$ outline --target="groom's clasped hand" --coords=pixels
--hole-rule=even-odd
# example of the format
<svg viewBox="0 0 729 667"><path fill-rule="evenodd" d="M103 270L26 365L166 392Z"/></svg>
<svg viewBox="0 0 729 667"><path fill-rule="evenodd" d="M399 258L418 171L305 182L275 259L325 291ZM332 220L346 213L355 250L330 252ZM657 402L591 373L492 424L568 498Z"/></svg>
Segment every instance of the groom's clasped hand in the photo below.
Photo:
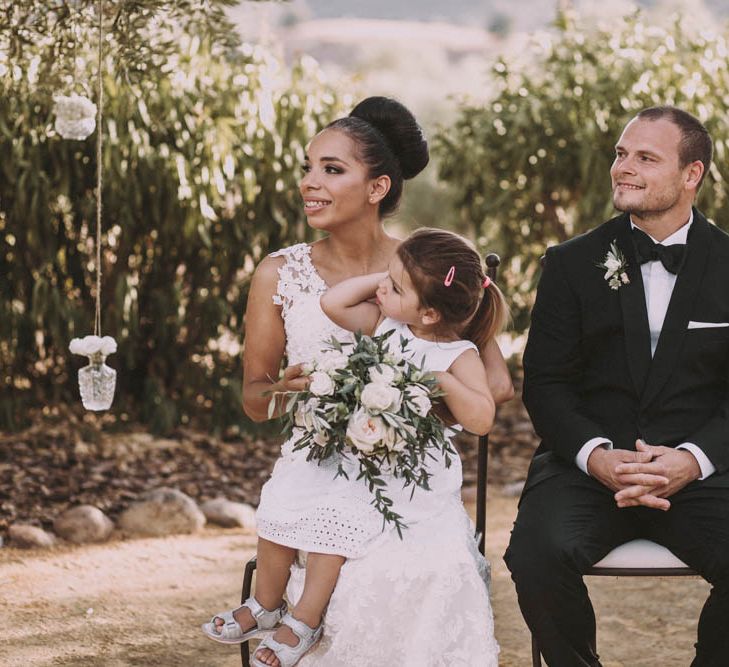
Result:
<svg viewBox="0 0 729 667"><path fill-rule="evenodd" d="M633 461L624 461L615 466L614 474L622 483L616 490L615 499L619 507L630 507L640 505L666 511L670 509L670 496L701 476L701 472L695 457L688 451L662 446L651 446L638 439L636 443L636 452L622 452L626 454L633 454Z"/></svg>
<svg viewBox="0 0 729 667"><path fill-rule="evenodd" d="M596 448L588 460L588 470L591 475L615 492L614 496L618 507L631 507L641 505L655 509L667 511L670 507L669 497L690 482L700 477L700 470L695 458L688 452L667 447L649 445L639 438L636 442L636 451L629 450Z"/></svg>

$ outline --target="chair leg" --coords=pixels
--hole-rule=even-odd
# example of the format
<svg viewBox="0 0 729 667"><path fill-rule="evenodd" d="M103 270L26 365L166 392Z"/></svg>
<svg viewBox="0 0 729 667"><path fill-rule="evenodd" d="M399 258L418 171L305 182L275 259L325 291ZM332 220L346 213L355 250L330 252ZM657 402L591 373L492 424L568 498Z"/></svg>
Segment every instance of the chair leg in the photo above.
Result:
<svg viewBox="0 0 729 667"><path fill-rule="evenodd" d="M542 667L541 656L538 643L536 637L532 634L532 644L531 642L532 650L532 663L533 667Z"/></svg>
<svg viewBox="0 0 729 667"><path fill-rule="evenodd" d="M246 564L242 589L241 598L241 604L251 596L253 574L257 565L256 557L254 557ZM241 657L242 667L250 667L250 657L249 642L247 641L240 644Z"/></svg>

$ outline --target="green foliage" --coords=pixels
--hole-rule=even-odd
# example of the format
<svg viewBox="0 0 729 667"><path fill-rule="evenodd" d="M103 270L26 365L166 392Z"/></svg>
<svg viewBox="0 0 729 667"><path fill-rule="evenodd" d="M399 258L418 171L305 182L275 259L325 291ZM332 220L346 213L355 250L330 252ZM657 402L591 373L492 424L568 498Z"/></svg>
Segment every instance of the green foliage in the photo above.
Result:
<svg viewBox="0 0 729 667"><path fill-rule="evenodd" d="M46 0L40 12L38 0L14 0L3 4L3 12L0 18L0 50L8 54L11 60L27 60L29 52L38 56L39 85L51 90L76 78L79 64L76 60L85 58L85 48L90 42L97 43L99 11L100 4L102 9L106 49L113 58L118 73L142 84L156 70L160 69L176 51L181 27L189 34L216 45L219 50L230 51L239 45L237 34L225 13L225 8L237 4L236 0L104 0Z"/></svg>
<svg viewBox="0 0 729 667"><path fill-rule="evenodd" d="M245 45L234 54L195 34L194 23L177 25L176 48L147 73L143 88L117 78L114 56L106 57L105 70L102 296L102 334L116 337L120 349L109 361L119 371L114 410L125 419L142 419L160 431L193 418L219 429L242 421L240 344L248 284L255 264L267 253L306 235L297 183L306 140L341 110L338 99L324 83L315 62L304 58L288 69L266 49ZM93 333L96 135L82 142L67 141L55 134L52 98L40 78L38 61L46 46L26 43L20 52L0 51L0 428L21 427L31 407L59 401L78 401L75 373L82 361L68 352L70 338ZM78 46L79 61L86 63L79 76L89 82L95 78L93 45Z"/></svg>
<svg viewBox="0 0 729 667"><path fill-rule="evenodd" d="M614 156L614 146L624 125L642 108L660 104L675 104L696 115L707 127L715 141L715 161L699 196L699 207L724 228L729 228L727 180L729 176L729 126L725 123L729 84L727 35L694 31L677 18L670 30L647 26L638 12L604 28L586 28L574 14L560 14L553 34L535 38L530 51L508 60L502 57L493 65L489 84L494 94L487 103L464 102L455 126L441 130L434 145L441 162L441 177L455 189L461 222L471 225L481 245L502 255L500 282L506 282L517 330L526 328L541 256L547 247L593 227L613 215L610 192L609 169Z"/></svg>

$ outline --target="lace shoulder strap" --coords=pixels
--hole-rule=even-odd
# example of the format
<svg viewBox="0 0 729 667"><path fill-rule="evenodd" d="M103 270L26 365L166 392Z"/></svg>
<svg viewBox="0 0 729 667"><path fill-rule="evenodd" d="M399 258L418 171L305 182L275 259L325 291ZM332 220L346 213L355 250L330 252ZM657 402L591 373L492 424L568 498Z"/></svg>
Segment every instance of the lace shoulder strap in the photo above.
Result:
<svg viewBox="0 0 729 667"><path fill-rule="evenodd" d="M278 269L279 277L276 293L273 297L274 304L283 306L286 311L296 296L302 293L321 293L326 289L326 285L317 272L311 261L310 253L311 249L307 243L300 243L271 253L270 257L284 257L284 264Z"/></svg>

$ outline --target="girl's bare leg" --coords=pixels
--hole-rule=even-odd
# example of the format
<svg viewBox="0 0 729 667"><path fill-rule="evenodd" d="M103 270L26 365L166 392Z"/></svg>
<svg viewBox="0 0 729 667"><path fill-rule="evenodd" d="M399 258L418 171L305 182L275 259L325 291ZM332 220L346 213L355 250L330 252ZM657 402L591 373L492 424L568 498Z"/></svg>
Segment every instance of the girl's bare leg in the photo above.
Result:
<svg viewBox="0 0 729 667"><path fill-rule="evenodd" d="M270 611L278 608L281 604L290 573L290 568L296 554L296 550L267 540L259 537L257 548L257 559L255 597L264 608ZM256 623L249 608L245 607L234 613L234 618L239 624L244 632L254 628ZM216 624L219 628L224 624L221 619L217 619Z"/></svg>
<svg viewBox="0 0 729 667"><path fill-rule="evenodd" d="M321 621L324 610L330 599L338 578L340 570L346 559L341 556L327 554L309 553L307 559L305 583L302 595L298 603L291 611L293 616L312 628L317 627ZM280 625L273 638L282 643L294 646L298 643L299 639L287 625ZM279 667L280 663L273 652L268 649L262 649L256 653L256 657L262 662L273 667Z"/></svg>

